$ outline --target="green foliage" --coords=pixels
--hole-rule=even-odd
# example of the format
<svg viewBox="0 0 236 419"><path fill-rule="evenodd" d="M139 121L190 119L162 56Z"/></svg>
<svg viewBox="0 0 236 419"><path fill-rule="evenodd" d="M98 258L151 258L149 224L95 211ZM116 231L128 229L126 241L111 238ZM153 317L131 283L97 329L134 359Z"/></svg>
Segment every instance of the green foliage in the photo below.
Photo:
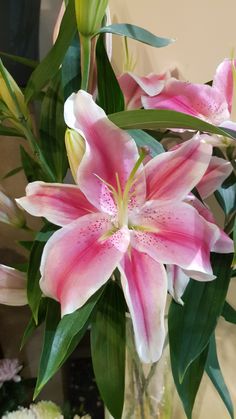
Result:
<svg viewBox="0 0 236 419"><path fill-rule="evenodd" d="M60 70L51 81L44 97L41 108L40 127L40 143L42 152L45 158L54 174L56 182L62 182L65 176L68 167L68 163L65 146L65 134L66 126L64 120L64 98L61 86L61 73Z"/></svg>
<svg viewBox="0 0 236 419"><path fill-rule="evenodd" d="M142 28L135 25L129 24L112 24L114 25L105 26L100 29L97 33L110 33L123 36L134 39L137 41L144 43L156 48L161 48L173 43L174 41L173 39L158 37L146 30Z"/></svg>
<svg viewBox="0 0 236 419"><path fill-rule="evenodd" d="M201 382L204 371L207 358L208 350L207 346L194 360L188 369L184 376L183 380L180 380L178 369L178 363L175 357L174 352L170 349L171 364L172 372L177 391L181 399L187 418L190 419L192 418L192 412L197 393Z"/></svg>
<svg viewBox="0 0 236 419"><path fill-rule="evenodd" d="M96 51L97 73L98 96L98 100L99 106L101 106L107 114L124 110L124 97L112 67L105 48L104 43L104 36L100 36L97 43Z"/></svg>
<svg viewBox="0 0 236 419"><path fill-rule="evenodd" d="M38 312L41 298L42 294L39 284L40 274L39 270L43 251L45 245L45 241L40 241L40 235L37 235L31 250L27 275L28 279L27 284L27 292L28 302L32 312L35 323L38 324ZM51 236L58 228L58 227L48 223L42 228L41 232L46 233Z"/></svg>
<svg viewBox="0 0 236 419"><path fill-rule="evenodd" d="M62 86L64 94L65 101L73 92L77 92L80 88L81 84L81 74L80 51L80 43L78 34L75 35L65 55L62 65L61 74L62 72Z"/></svg>
<svg viewBox="0 0 236 419"><path fill-rule="evenodd" d="M167 110L146 110L143 109L139 110L134 110L126 111L108 115L109 119L114 123L121 128L126 129L139 129L154 130L172 128L183 128L211 133L225 136L227 135L231 138L236 138L236 132L232 132L232 135L228 135L226 129L217 127L206 122L198 118L179 112Z"/></svg>
<svg viewBox="0 0 236 419"><path fill-rule="evenodd" d="M27 102L28 102L34 98L56 74L59 68L62 63L69 46L76 33L76 23L75 16L74 1L70 1L67 6L66 11L63 17L58 37L53 47L46 56L43 60L36 68L32 74L27 84L25 91L25 98Z"/></svg>
<svg viewBox="0 0 236 419"><path fill-rule="evenodd" d="M231 398L223 377L218 360L217 353L216 342L214 334L213 334L210 339L208 355L206 365L206 371L214 386L218 392L227 409L229 413L231 418L234 419L234 410Z"/></svg>
<svg viewBox="0 0 236 419"><path fill-rule="evenodd" d="M106 287L103 295L99 303L95 318L92 323L91 334L91 347L93 366L97 384L101 395L112 416L116 419L121 418L123 408L124 396L125 362L125 312L126 306L122 291L114 282L110 282Z"/></svg>
<svg viewBox="0 0 236 419"><path fill-rule="evenodd" d="M154 157L164 152L165 151L162 145L154 138L152 136L141 130L137 130L133 129L134 130L127 130L127 131L131 136L134 140L137 146L140 147L147 147L150 153L151 157Z"/></svg>
<svg viewBox="0 0 236 419"><path fill-rule="evenodd" d="M223 318L227 321L231 323L236 324L236 310L226 301L225 301L223 309L221 314Z"/></svg>
<svg viewBox="0 0 236 419"><path fill-rule="evenodd" d="M44 341L41 356L35 392L34 396L37 396L45 385L63 364L76 347L86 331L97 303L102 295L103 289L101 289L89 299L84 306L72 313L64 316L60 321L60 308L59 304L52 300L49 299L46 319Z"/></svg>
<svg viewBox="0 0 236 419"><path fill-rule="evenodd" d="M41 180L47 180L40 166L37 161L32 158L26 151L24 147L20 146L20 151L22 166L24 170L25 175L29 183L40 179Z"/></svg>

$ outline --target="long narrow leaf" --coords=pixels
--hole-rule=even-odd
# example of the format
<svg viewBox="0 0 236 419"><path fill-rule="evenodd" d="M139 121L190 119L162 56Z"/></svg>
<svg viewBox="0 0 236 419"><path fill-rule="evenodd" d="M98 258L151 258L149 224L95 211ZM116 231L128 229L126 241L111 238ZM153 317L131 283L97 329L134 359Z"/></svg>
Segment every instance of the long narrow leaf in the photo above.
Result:
<svg viewBox="0 0 236 419"><path fill-rule="evenodd" d="M105 26L100 29L98 33L110 33L127 37L134 39L137 41L147 44L154 47L159 48L167 46L175 41L174 39L159 37L144 29L135 25L129 24L112 24L114 25Z"/></svg>
<svg viewBox="0 0 236 419"><path fill-rule="evenodd" d="M220 128L210 124L198 118L182 113L174 111L166 110L142 110L133 110L115 113L108 116L111 121L121 128L126 129L148 129L152 130L166 128L184 128L198 131L202 131L230 137L231 138L236 138L236 131L230 131L224 128Z"/></svg>
<svg viewBox="0 0 236 419"><path fill-rule="evenodd" d="M124 396L125 357L125 310L126 306L124 302L124 298L121 290L114 282L110 282L107 286L101 299L99 305L91 330L91 347L93 366L98 387L105 404L114 418L117 419L121 418L123 408Z"/></svg>
<svg viewBox="0 0 236 419"><path fill-rule="evenodd" d="M213 281L209 282L199 282L191 279L183 297L184 303L184 307L172 301L169 311L168 321L169 327L169 338L171 351L176 361L176 367L178 371L180 382L184 377L188 369L193 362L203 351L208 345L210 338L216 327L218 317L221 315L227 292L231 276L231 270L232 254L213 254L212 261L213 271L217 278Z"/></svg>
<svg viewBox="0 0 236 419"><path fill-rule="evenodd" d="M210 340L209 348L206 366L206 371L208 375L220 396L227 409L229 413L231 418L234 419L234 410L231 398L223 377L218 360L217 353L215 336L213 334Z"/></svg>
<svg viewBox="0 0 236 419"><path fill-rule="evenodd" d="M70 1L67 7L64 15L62 21L59 34L57 39L53 47L32 74L27 84L25 91L25 98L28 103L34 96L38 94L41 90L54 76L58 70L62 62L68 48L76 32L76 23L75 16L74 1Z"/></svg>
<svg viewBox="0 0 236 419"><path fill-rule="evenodd" d="M100 36L97 45L96 49L97 71L98 94L98 98L99 104L104 110L107 114L110 113L122 111L124 110L124 97L110 62L109 58L108 58L104 44L104 36Z"/></svg>
<svg viewBox="0 0 236 419"><path fill-rule="evenodd" d="M236 311L226 300L221 314L223 318L227 321L231 323L236 324Z"/></svg>
<svg viewBox="0 0 236 419"><path fill-rule="evenodd" d="M152 136L141 130L127 130L127 132L131 135L135 142L138 147L146 147L150 153L151 157L155 157L155 156L164 152L165 151L162 145L154 138Z"/></svg>
<svg viewBox="0 0 236 419"><path fill-rule="evenodd" d="M42 293L39 284L40 274L39 269L41 261L42 253L46 242L39 241L36 235L36 240L35 240L31 250L29 261L29 265L27 275L28 279L27 284L27 295L30 308L31 308L35 323L38 324L38 312ZM59 228L49 223L43 227L41 231L49 233L51 235Z"/></svg>
<svg viewBox="0 0 236 419"><path fill-rule="evenodd" d="M208 350L207 346L199 356L194 360L189 368L186 373L183 380L180 382L177 365L177 361L172 350L170 350L171 360L171 364L172 372L174 380L176 387L184 408L187 418L190 419L192 418L192 412L197 393L201 382L204 371L207 358Z"/></svg>
<svg viewBox="0 0 236 419"><path fill-rule="evenodd" d="M58 370L78 344L87 329L93 311L102 294L103 289L100 289L97 293L93 295L83 307L73 313L66 315L58 322L58 310L55 306L55 315L52 307L48 312L48 321L46 321L45 335L42 353L41 356L37 382L35 392L35 397L37 396L45 385ZM56 317L56 322L54 323L54 317Z"/></svg>
<svg viewBox="0 0 236 419"><path fill-rule="evenodd" d="M68 163L65 146L65 134L66 126L64 120L64 97L61 86L61 73L60 70L51 81L44 97L41 108L40 129L41 148L46 160L54 174L55 178L58 182L62 182L66 173L68 167Z"/></svg>

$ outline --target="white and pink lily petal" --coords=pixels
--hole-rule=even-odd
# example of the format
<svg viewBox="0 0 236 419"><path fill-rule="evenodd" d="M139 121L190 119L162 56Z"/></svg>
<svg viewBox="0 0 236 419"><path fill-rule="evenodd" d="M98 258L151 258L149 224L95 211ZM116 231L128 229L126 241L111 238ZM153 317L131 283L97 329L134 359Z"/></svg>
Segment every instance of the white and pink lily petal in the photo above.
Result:
<svg viewBox="0 0 236 419"><path fill-rule="evenodd" d="M218 237L213 246L211 250L211 251L219 253L233 253L234 251L234 245L233 241L217 224L213 214L208 206L204 203L203 203L192 194L189 194L185 201L186 202L193 206L204 219L208 222L214 225L218 230Z"/></svg>
<svg viewBox="0 0 236 419"><path fill-rule="evenodd" d="M168 72L158 75L152 73L146 76L138 76L131 72L127 72L122 74L118 79L121 88L125 98L126 108L130 110L133 109L137 109L142 107L141 97L144 95L147 95L151 97L158 95L162 91L164 87L166 82L170 76L170 73Z"/></svg>
<svg viewBox="0 0 236 419"><path fill-rule="evenodd" d="M190 279L189 278L182 269L175 265L167 265L166 267L168 282L168 291L169 293L178 304L184 305L184 303L182 299L182 297Z"/></svg>
<svg viewBox="0 0 236 419"><path fill-rule="evenodd" d="M26 277L25 273L19 271L11 267L4 265L0 264L0 304L12 306L22 306L27 304L26 281Z"/></svg>
<svg viewBox="0 0 236 419"><path fill-rule="evenodd" d="M202 198L203 199L207 198L215 192L222 184L228 177L232 171L232 166L230 162L225 160L225 159L214 156L211 157L210 163L205 173L201 179L196 186Z"/></svg>

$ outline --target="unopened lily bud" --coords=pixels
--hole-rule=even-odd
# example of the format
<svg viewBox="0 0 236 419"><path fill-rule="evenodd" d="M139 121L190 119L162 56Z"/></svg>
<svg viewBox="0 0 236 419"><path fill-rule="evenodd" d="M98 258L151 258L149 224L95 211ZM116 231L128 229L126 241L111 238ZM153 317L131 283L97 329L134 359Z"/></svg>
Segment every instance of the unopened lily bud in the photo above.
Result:
<svg viewBox="0 0 236 419"><path fill-rule="evenodd" d="M77 171L84 154L85 150L85 142L82 136L77 132L71 129L67 129L66 131L65 138L65 142L69 163L73 178L74 178L75 182L77 182Z"/></svg>
<svg viewBox="0 0 236 419"><path fill-rule="evenodd" d="M23 94L19 87L11 75L4 66L0 59L0 98L5 104L14 117L18 119L23 118L28 119L29 113Z"/></svg>
<svg viewBox="0 0 236 419"><path fill-rule="evenodd" d="M8 197L5 193L1 187L0 189L0 222L3 222L19 228L23 227L25 224L25 218L23 213L12 199Z"/></svg>
<svg viewBox="0 0 236 419"><path fill-rule="evenodd" d="M102 20L105 14L108 3L108 0L75 0L75 7L78 30L83 36L88 37L92 36L98 31L101 26Z"/></svg>
<svg viewBox="0 0 236 419"><path fill-rule="evenodd" d="M22 306L27 304L26 280L25 273L19 271L11 267L0 264L0 304L12 306Z"/></svg>

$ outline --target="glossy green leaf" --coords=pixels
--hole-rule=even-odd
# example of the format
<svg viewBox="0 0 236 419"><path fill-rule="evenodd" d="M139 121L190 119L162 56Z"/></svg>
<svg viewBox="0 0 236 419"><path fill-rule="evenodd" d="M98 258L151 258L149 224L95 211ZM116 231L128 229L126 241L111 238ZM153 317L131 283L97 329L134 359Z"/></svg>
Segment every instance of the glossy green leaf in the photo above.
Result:
<svg viewBox="0 0 236 419"><path fill-rule="evenodd" d="M20 146L20 150L21 160L25 175L29 183L37 180L47 180L38 162L31 157L22 146Z"/></svg>
<svg viewBox="0 0 236 419"><path fill-rule="evenodd" d="M98 100L99 106L101 106L107 114L124 110L124 99L123 94L112 67L105 48L104 43L104 36L100 36L97 43L96 51L97 73L98 96Z"/></svg>
<svg viewBox="0 0 236 419"><path fill-rule="evenodd" d="M22 350L25 345L28 341L29 339L32 335L35 330L41 325L45 318L46 314L47 305L48 301L46 298L42 298L40 302L40 304L38 314L38 321L37 325L32 315L31 318L24 332L21 342L20 350Z"/></svg>
<svg viewBox="0 0 236 419"><path fill-rule="evenodd" d="M73 92L77 92L80 88L81 84L81 74L80 51L80 43L78 34L76 33L65 55L62 65L62 86L64 94L65 101Z"/></svg>
<svg viewBox="0 0 236 419"><path fill-rule="evenodd" d="M39 284L40 274L39 269L41 261L42 253L46 242L38 241L37 236L32 247L29 260L29 265L27 275L28 279L27 284L27 295L30 308L31 308L35 323L38 324L38 312L41 298L42 294ZM58 227L48 223L42 228L41 232L50 232L50 237L58 228Z"/></svg>
<svg viewBox="0 0 236 419"><path fill-rule="evenodd" d="M61 72L59 71L55 77L51 81L48 88L42 103L40 119L40 144L42 152L54 175L57 182L62 182L67 171L68 165L68 161L65 146L65 133L66 127L64 119L64 97L61 86Z"/></svg>
<svg viewBox="0 0 236 419"><path fill-rule="evenodd" d="M217 278L210 282L201 282L194 280L190 281L183 296L184 306L179 305L173 301L170 306L168 319L169 329L169 335L170 347L176 361L176 367L178 371L180 382L193 361L201 354L208 344L211 336L215 329L218 318L221 314L224 304L231 276L231 270L232 254L212 254L212 263L213 271Z"/></svg>
<svg viewBox="0 0 236 419"><path fill-rule="evenodd" d="M217 354L216 342L214 334L213 334L210 340L208 355L206 365L206 371L213 384L220 396L228 411L231 418L234 419L234 410L231 398L227 387L225 383L224 378L222 374L218 359Z"/></svg>
<svg viewBox="0 0 236 419"><path fill-rule="evenodd" d="M176 388L183 405L187 418L190 419L192 418L192 412L197 393L201 382L205 367L208 353L208 346L203 351L192 363L188 369L182 381L180 381L178 371L177 365L177 361L170 347L171 368Z"/></svg>
<svg viewBox="0 0 236 419"><path fill-rule="evenodd" d="M31 76L27 84L25 91L25 98L27 102L28 102L37 95L54 76L57 72L59 68L62 63L67 50L77 30L75 16L74 1L70 1L63 17L58 37L54 45L47 55L37 67Z"/></svg>
<svg viewBox="0 0 236 419"><path fill-rule="evenodd" d="M108 115L109 119L114 123L121 128L126 129L141 129L154 130L172 128L184 128L198 131L202 131L231 137L232 138L236 138L236 132L232 131L230 135L227 129L214 126L198 118L182 113L174 111L166 110L146 110L142 109L140 110L134 110L126 111Z"/></svg>
<svg viewBox="0 0 236 419"><path fill-rule="evenodd" d="M92 324L91 333L91 347L93 367L97 384L102 398L111 415L116 419L121 418L123 408L124 396L125 360L125 309L126 307L122 291L114 282L110 282L107 286L101 299L99 305L95 318Z"/></svg>
<svg viewBox="0 0 236 419"><path fill-rule="evenodd" d="M127 132L131 135L135 142L138 147L147 147L149 152L150 152L151 157L155 157L155 156L164 152L166 152L165 151L162 145L155 139L144 131L140 130L127 130Z"/></svg>
<svg viewBox="0 0 236 419"><path fill-rule="evenodd" d="M36 68L39 63L37 63L39 62L25 57L23 57L16 55L11 54L1 51L0 52L0 57L4 57L9 59L13 61L21 64L32 68Z"/></svg>
<svg viewBox="0 0 236 419"><path fill-rule="evenodd" d="M236 324L236 312L235 308L234 308L226 301L225 301L223 309L221 314L223 318L227 321L231 323Z"/></svg>
<svg viewBox="0 0 236 419"><path fill-rule="evenodd" d="M135 25L129 24L112 24L114 25L105 26L100 29L98 33L110 33L123 36L134 39L137 41L147 44L153 47L159 48L167 46L175 41L174 39L159 37L144 29Z"/></svg>
<svg viewBox="0 0 236 419"><path fill-rule="evenodd" d="M232 185L227 188L220 187L215 192L215 196L219 204L227 215L234 211L236 207L236 184L235 184L233 185Z"/></svg>
<svg viewBox="0 0 236 419"><path fill-rule="evenodd" d="M93 295L84 306L72 313L64 316L60 321L59 306L51 300L50 304L54 304L55 307L49 307L45 328L45 334L39 369L37 382L34 396L37 396L45 385L59 369L78 344L86 331L95 307L101 296L103 291L102 287L98 292Z"/></svg>

